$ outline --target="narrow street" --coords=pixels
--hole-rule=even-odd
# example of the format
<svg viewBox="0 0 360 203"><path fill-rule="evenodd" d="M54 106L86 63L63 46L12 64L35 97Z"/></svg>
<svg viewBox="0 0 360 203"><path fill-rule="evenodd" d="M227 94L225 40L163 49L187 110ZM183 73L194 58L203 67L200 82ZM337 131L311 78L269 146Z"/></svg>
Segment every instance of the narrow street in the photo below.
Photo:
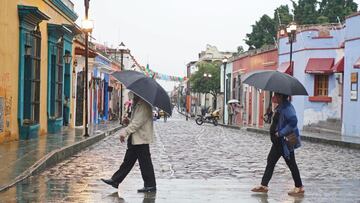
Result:
<svg viewBox="0 0 360 203"><path fill-rule="evenodd" d="M282 158L278 163L269 186L271 191L266 195L250 193L251 188L260 183L266 163L267 154L271 146L269 138L263 135L206 124L199 126L192 120L186 121L184 117L175 112L172 117L165 123L162 119L155 122L156 140L151 146L152 157L157 179L157 194L140 194L135 191L143 185L138 163L121 185L119 191L101 182L100 178L109 178L117 169L121 163L127 146L120 143L117 134L108 137L67 160L45 171L38 176L32 177L12 188L0 194L0 202L360 202L360 155L358 151L328 145L303 142L303 147L296 151L296 157L305 188L305 196L295 198L287 195L287 191L293 187L291 175Z"/></svg>

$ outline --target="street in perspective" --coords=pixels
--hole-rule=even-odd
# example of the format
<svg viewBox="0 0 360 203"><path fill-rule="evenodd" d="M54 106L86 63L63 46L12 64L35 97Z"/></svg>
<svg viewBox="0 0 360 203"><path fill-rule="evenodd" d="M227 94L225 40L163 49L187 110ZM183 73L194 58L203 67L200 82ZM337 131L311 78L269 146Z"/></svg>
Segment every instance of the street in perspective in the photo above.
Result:
<svg viewBox="0 0 360 203"><path fill-rule="evenodd" d="M54 202L187 203L236 203L241 202L282 203L360 203L360 111L359 84L360 62L360 0L287 0L269 1L255 0L248 2L234 0L214 1L204 0L160 1L78 0L0 0L0 127L0 203L23 202Z"/></svg>
<svg viewBox="0 0 360 203"><path fill-rule="evenodd" d="M251 188L260 182L266 163L266 156L271 145L268 136L245 131L214 126L207 124L199 127L193 120L186 121L184 116L175 113L166 123L161 120L154 122L155 128L155 141L151 146L151 153L158 185L157 192L147 194L137 193L136 189L143 185L138 163L120 186L118 190L102 183L100 178L109 177L117 170L122 161L127 146L120 143L119 137L116 133L110 136L77 154L37 175L31 177L6 191L1 193L1 202L220 202L356 202L360 201L359 189L360 185L359 173L360 169L360 158L357 150L348 149L324 144L304 141L302 149L296 152L298 163L306 190L304 197L292 197L287 195L287 191L293 186L291 175L284 161L280 160L275 170L273 179L269 185L270 189L268 194L254 194L250 193Z"/></svg>

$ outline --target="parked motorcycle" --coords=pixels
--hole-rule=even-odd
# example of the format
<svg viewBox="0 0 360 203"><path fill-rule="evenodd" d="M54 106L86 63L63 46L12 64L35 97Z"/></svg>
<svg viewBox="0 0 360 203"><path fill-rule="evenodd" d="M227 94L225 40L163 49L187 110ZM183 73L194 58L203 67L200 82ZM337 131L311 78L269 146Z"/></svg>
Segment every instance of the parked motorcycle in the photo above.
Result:
<svg viewBox="0 0 360 203"><path fill-rule="evenodd" d="M211 123L215 126L219 125L218 124L219 114L219 110L217 110L213 112L211 114L207 114L204 116L202 115L198 115L196 119L195 118L195 122L199 125L201 125L205 122L207 123Z"/></svg>

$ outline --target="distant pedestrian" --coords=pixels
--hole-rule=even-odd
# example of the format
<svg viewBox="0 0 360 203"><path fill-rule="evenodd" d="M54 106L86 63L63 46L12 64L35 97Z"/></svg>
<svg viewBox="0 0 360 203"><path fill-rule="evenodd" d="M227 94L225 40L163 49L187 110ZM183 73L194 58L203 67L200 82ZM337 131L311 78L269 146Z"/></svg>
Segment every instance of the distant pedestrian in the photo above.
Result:
<svg viewBox="0 0 360 203"><path fill-rule="evenodd" d="M299 170L295 160L295 156L294 149L295 149L301 146L300 141L299 131L297 127L297 119L295 110L292 104L288 100L288 96L276 93L275 94L272 99L273 103L277 103L278 105L275 110L270 129L270 137L272 142L272 146L268 155L266 168L260 185L252 189L253 192L268 192L268 184L271 178L276 164L280 157L283 156L284 159L291 172L295 184L295 188L287 193L292 196L301 195L305 193L304 188L301 179ZM293 132L296 136L296 144L293 146L289 145L289 141L287 140Z"/></svg>
<svg viewBox="0 0 360 203"><path fill-rule="evenodd" d="M231 125L233 124L233 121L234 109L231 103L227 105L228 107L228 124Z"/></svg>
<svg viewBox="0 0 360 203"><path fill-rule="evenodd" d="M152 192L156 191L156 184L154 170L152 162L150 153L149 144L153 141L154 133L153 129L152 110L151 106L146 102L136 95L134 95L133 102L133 106L131 118L128 125L120 131L120 140L122 144L127 138L127 148L125 156L123 162L120 167L113 175L110 179L100 179L110 185L118 189L118 186L125 178L131 170L138 159L140 167L141 173L144 183L144 187L138 190L138 192Z"/></svg>

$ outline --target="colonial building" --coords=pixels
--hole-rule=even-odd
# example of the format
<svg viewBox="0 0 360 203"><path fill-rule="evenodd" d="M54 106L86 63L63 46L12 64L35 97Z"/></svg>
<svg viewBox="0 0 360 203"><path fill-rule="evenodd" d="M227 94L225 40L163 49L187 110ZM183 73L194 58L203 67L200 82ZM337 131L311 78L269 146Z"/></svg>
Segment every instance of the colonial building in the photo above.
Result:
<svg viewBox="0 0 360 203"><path fill-rule="evenodd" d="M345 36L344 43L345 47L344 52L345 54L343 82L344 87L343 96L343 110L342 135L351 136L355 136L360 137L360 124L359 120L360 110L359 87L360 58L360 12L350 16L346 20L346 25L344 34Z"/></svg>
<svg viewBox="0 0 360 203"><path fill-rule="evenodd" d="M242 83L242 79L245 74L255 71L262 70L276 70L278 65L278 59L277 48L273 46L267 46L260 49L252 50L242 53L229 59L225 68L224 63L221 69L222 71L221 75L222 79L221 82L222 90L225 86L225 102L226 106L224 106L225 112L225 123L240 126L264 127L265 123L264 118L267 108L271 105L270 100L270 92L260 90ZM235 109L233 111L232 121L229 122L228 101L232 99L237 99L241 104ZM224 68L226 72L223 72ZM224 80L224 75L225 77L225 83Z"/></svg>
<svg viewBox="0 0 360 203"><path fill-rule="evenodd" d="M72 64L69 62L73 54L73 37L81 32L74 23L78 16L74 11L72 2L69 0L45 0L41 1L29 0L2 0L0 3L0 35L1 39L5 39L0 47L0 60L2 64L0 71L0 143L6 141L31 138L49 132L55 132L59 130L69 115L64 110L63 106L65 98L70 98L71 86L71 76Z"/></svg>
<svg viewBox="0 0 360 203"><path fill-rule="evenodd" d="M330 129L326 132L331 132L340 134L341 128L343 87L344 57L344 30L342 25L317 25L315 26L300 26L297 31L292 53L293 59L293 70L289 70L290 74L297 78L305 87L310 96L292 96L292 103L296 108L298 119L298 128L306 130L310 130L319 132L320 129ZM290 65L290 48L287 35L279 38L279 62L281 71L287 69Z"/></svg>
<svg viewBox="0 0 360 203"><path fill-rule="evenodd" d="M74 41L75 51L75 55L73 60L72 93L71 111L70 127L83 127L85 119L85 87L84 89L85 83L85 44L84 37L78 35ZM92 43L89 43L88 67L89 71L93 69L94 60L97 54ZM88 79L91 80L91 71L88 76Z"/></svg>

